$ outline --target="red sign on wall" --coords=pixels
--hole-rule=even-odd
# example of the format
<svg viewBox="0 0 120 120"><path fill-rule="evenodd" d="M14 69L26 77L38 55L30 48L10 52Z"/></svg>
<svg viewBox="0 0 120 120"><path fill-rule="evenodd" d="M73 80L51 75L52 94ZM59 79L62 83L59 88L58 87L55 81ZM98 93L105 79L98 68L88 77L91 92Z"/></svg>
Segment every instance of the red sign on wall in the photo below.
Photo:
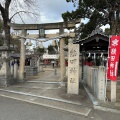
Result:
<svg viewBox="0 0 120 120"><path fill-rule="evenodd" d="M107 78L113 81L117 81L118 67L120 52L120 36L114 36L110 37L109 49L108 58L108 65L107 74Z"/></svg>

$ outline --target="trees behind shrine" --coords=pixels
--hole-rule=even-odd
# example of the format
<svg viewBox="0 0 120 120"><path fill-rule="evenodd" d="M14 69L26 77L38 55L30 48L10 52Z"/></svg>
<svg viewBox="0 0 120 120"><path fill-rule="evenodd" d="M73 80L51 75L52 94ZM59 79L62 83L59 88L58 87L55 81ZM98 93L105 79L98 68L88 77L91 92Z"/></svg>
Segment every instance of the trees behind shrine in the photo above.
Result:
<svg viewBox="0 0 120 120"><path fill-rule="evenodd" d="M62 16L64 20L64 21L68 21L80 18L88 18L89 20L90 21L86 24L81 24L79 31L82 33L81 36L82 38L86 37L86 34L84 33L90 34L95 28L97 26L102 27L100 26L109 24L110 26L110 33L113 35L119 34L120 32L120 0L65 0L68 2L73 2L76 7L77 5L77 9L75 11L63 13Z"/></svg>

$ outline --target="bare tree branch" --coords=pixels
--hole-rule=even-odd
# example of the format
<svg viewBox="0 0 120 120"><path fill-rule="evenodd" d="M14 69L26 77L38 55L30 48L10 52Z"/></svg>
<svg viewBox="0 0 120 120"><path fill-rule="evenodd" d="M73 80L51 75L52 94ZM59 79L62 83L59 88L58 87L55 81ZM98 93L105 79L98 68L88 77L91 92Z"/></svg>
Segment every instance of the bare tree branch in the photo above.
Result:
<svg viewBox="0 0 120 120"><path fill-rule="evenodd" d="M32 12L24 11L19 11L17 12L12 16L11 16L10 20L16 15L20 13L29 13L35 15L39 15Z"/></svg>
<svg viewBox="0 0 120 120"><path fill-rule="evenodd" d="M19 13L18 14L24 24L24 21Z"/></svg>

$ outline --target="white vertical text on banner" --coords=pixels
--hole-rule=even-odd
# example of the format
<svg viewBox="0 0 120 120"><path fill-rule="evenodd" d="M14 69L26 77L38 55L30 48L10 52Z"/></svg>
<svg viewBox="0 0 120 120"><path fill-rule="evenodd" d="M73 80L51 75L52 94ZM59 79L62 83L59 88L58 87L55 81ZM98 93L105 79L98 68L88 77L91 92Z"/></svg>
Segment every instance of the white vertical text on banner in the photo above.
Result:
<svg viewBox="0 0 120 120"><path fill-rule="evenodd" d="M108 56L108 64L107 73L107 77L108 79L113 81L117 81L118 67L120 52L120 36L111 36L110 39Z"/></svg>

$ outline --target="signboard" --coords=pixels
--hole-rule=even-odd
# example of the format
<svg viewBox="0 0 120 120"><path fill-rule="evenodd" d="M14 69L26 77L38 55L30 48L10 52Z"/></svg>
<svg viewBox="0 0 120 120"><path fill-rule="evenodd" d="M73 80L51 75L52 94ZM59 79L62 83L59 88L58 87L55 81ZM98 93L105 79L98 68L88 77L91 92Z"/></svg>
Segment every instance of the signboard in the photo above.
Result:
<svg viewBox="0 0 120 120"><path fill-rule="evenodd" d="M50 55L46 54L48 55L43 55L43 59L58 59L59 57L59 55Z"/></svg>
<svg viewBox="0 0 120 120"><path fill-rule="evenodd" d="M107 74L107 78L113 81L117 81L118 67L119 60L120 54L120 36L112 36L111 38L110 36L109 46L108 61L108 67Z"/></svg>
<svg viewBox="0 0 120 120"><path fill-rule="evenodd" d="M39 38L44 38L45 36L45 30L43 29L39 29Z"/></svg>

